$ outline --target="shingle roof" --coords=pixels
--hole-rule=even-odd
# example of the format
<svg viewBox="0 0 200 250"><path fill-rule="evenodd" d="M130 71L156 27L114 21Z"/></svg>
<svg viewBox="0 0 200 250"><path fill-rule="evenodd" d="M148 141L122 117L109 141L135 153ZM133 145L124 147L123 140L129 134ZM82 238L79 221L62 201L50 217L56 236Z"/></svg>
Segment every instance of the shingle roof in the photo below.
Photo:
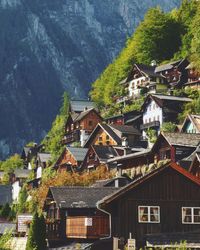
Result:
<svg viewBox="0 0 200 250"><path fill-rule="evenodd" d="M81 120L92 111L95 111L97 113L95 109L93 108L89 108L91 109L88 109L84 111L79 114L77 114L79 115L75 117L77 118L73 118L73 121L76 122Z"/></svg>
<svg viewBox="0 0 200 250"><path fill-rule="evenodd" d="M120 132L124 134L132 134L141 135L141 134L137 129L132 126L124 125L115 125L111 124L113 125L108 125L113 129L118 130Z"/></svg>
<svg viewBox="0 0 200 250"><path fill-rule="evenodd" d="M0 185L0 206L5 205L7 203L9 203L9 205L12 201L12 186L10 185Z"/></svg>
<svg viewBox="0 0 200 250"><path fill-rule="evenodd" d="M14 173L16 178L28 178L30 174L31 170L27 169L15 169Z"/></svg>
<svg viewBox="0 0 200 250"><path fill-rule="evenodd" d="M156 94L152 94L151 96L165 101L174 101L187 102L192 101L192 99L185 97L180 97L169 95Z"/></svg>
<svg viewBox="0 0 200 250"><path fill-rule="evenodd" d="M85 100L71 100L70 102L71 110L74 112L80 112L84 111L85 108L92 109L90 108L95 108L95 106L94 102L89 101Z"/></svg>
<svg viewBox="0 0 200 250"><path fill-rule="evenodd" d="M88 148L72 147L66 147L66 149L70 151L70 152L74 157L77 161L82 161L84 160L86 155L88 151Z"/></svg>
<svg viewBox="0 0 200 250"><path fill-rule="evenodd" d="M100 160L105 160L118 156L118 154L116 150L111 146L95 145L92 146L97 155Z"/></svg>
<svg viewBox="0 0 200 250"><path fill-rule="evenodd" d="M160 77L162 77L160 75L155 73L155 70L156 66L152 66L141 64L136 64L137 67L142 71L149 76Z"/></svg>
<svg viewBox="0 0 200 250"><path fill-rule="evenodd" d="M200 134L184 133L162 133L162 134L166 140L167 140L170 145L179 145L189 147L197 147L199 145L200 141Z"/></svg>
<svg viewBox="0 0 200 250"><path fill-rule="evenodd" d="M42 162L48 162L51 158L51 154L49 153L38 153L38 157L41 161Z"/></svg>
<svg viewBox="0 0 200 250"><path fill-rule="evenodd" d="M73 187L69 186L64 186L62 187L50 187L50 190L57 205L58 206L62 208L72 208L81 207L96 208L96 203L103 198L108 195L115 192L118 189L109 187L103 188L84 187L76 186Z"/></svg>
<svg viewBox="0 0 200 250"><path fill-rule="evenodd" d="M155 68L155 73L157 73L165 70L169 70L173 68L175 66L179 64L179 63L183 61L184 60L179 60L172 62L158 66Z"/></svg>
<svg viewBox="0 0 200 250"><path fill-rule="evenodd" d="M0 222L0 235L3 235L7 230L7 232L12 230L13 231L17 230L16 229L16 223L4 222Z"/></svg>

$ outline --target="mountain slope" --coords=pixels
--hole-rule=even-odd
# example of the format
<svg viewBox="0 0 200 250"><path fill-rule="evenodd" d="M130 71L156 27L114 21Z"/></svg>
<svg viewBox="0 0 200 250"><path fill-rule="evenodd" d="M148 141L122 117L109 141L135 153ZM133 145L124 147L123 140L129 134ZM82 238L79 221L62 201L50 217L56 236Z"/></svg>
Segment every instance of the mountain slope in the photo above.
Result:
<svg viewBox="0 0 200 250"><path fill-rule="evenodd" d="M86 97L91 84L119 52L124 45L126 38L131 35L134 29L142 18L149 7L161 4L164 9L168 10L178 5L180 1L145 0L142 2L138 0L117 0L113 1L105 0L98 1L94 0L22 0L0 0L0 21L1 25L0 38L0 119L0 155L5 156L19 149L26 142L32 140L40 140L48 130L59 108L62 93L65 88L73 96L79 98Z"/></svg>

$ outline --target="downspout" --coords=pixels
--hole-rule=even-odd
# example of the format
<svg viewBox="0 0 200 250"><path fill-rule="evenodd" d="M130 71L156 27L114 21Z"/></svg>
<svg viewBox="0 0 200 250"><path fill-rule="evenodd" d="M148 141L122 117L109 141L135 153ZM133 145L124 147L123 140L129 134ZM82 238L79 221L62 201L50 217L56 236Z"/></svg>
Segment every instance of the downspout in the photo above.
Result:
<svg viewBox="0 0 200 250"><path fill-rule="evenodd" d="M111 237L111 230L112 232L111 228L111 224L112 226L111 221L111 213L107 212L107 211L102 209L101 207L100 209L100 202L99 201L95 204L97 205L97 209L104 213L106 213L109 217L109 230L110 228L109 236L101 238L100 237L101 240L106 239L110 239Z"/></svg>

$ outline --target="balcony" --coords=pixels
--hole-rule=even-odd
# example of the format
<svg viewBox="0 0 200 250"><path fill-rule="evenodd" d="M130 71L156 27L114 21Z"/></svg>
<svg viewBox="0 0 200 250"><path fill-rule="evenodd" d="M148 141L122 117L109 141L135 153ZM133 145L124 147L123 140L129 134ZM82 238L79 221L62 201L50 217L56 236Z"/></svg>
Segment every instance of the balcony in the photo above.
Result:
<svg viewBox="0 0 200 250"><path fill-rule="evenodd" d="M76 131L73 131L69 133L66 134L63 138L62 143L64 144L68 144L76 141L80 141L80 131L78 130L74 130Z"/></svg>
<svg viewBox="0 0 200 250"><path fill-rule="evenodd" d="M159 128L160 126L160 121L155 121L147 123L141 125L140 128L142 130L144 130L150 128Z"/></svg>

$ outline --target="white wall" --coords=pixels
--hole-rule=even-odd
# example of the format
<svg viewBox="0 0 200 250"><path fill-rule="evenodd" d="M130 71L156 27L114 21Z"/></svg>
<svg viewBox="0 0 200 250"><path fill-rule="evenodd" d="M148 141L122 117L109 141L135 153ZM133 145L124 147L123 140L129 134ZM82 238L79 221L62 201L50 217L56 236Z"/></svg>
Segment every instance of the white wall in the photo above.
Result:
<svg viewBox="0 0 200 250"><path fill-rule="evenodd" d="M42 167L38 167L37 170L36 174L36 178L41 178L42 176Z"/></svg>
<svg viewBox="0 0 200 250"><path fill-rule="evenodd" d="M18 201L19 191L20 193L21 188L19 184L19 181L15 181L12 185L12 197L13 201Z"/></svg>
<svg viewBox="0 0 200 250"><path fill-rule="evenodd" d="M138 85L139 85L143 82L141 81L145 81L145 77L144 76L133 80L129 82L128 91L129 97L137 96L140 95L140 88L139 90Z"/></svg>

